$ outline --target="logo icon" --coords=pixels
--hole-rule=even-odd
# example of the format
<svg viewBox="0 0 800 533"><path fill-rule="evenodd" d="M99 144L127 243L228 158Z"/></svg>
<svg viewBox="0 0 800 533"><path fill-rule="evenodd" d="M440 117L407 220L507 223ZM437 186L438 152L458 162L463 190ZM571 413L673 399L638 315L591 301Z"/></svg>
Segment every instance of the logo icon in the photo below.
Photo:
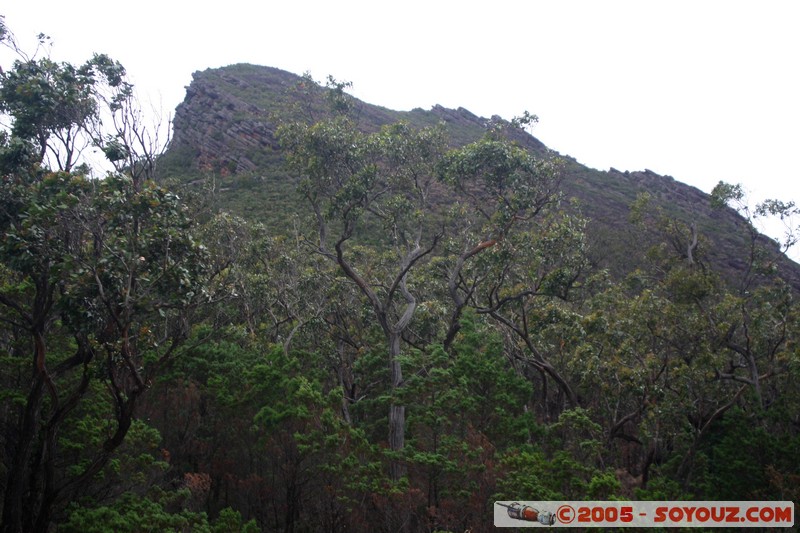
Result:
<svg viewBox="0 0 800 533"><path fill-rule="evenodd" d="M496 504L506 508L509 516L514 519L532 522L537 522L544 525L553 525L556 520L556 516L554 513L547 511L541 511L532 507L515 502L509 505L498 502Z"/></svg>

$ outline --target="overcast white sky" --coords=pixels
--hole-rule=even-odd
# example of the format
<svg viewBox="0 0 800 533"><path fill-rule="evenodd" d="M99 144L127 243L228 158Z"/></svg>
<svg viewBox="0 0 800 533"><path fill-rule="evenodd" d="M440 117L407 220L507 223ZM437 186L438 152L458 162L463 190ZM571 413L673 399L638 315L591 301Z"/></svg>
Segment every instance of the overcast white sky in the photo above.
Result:
<svg viewBox="0 0 800 533"><path fill-rule="evenodd" d="M54 38L53 59L82 62L94 52L105 52L124 64L142 94L170 113L181 100L194 71L241 62L271 66L324 80L328 74L354 83L353 94L364 101L397 110L434 106L464 107L481 116L499 115L507 119L527 110L541 117L534 134L551 148L598 169L638 170L647 168L708 191L720 180L742 183L755 200L770 197L800 201L800 27L800 3L796 0L494 0L490 2L435 0L392 2L345 0L281 0L206 2L61 0L0 0L0 12L21 43L42 32Z"/></svg>

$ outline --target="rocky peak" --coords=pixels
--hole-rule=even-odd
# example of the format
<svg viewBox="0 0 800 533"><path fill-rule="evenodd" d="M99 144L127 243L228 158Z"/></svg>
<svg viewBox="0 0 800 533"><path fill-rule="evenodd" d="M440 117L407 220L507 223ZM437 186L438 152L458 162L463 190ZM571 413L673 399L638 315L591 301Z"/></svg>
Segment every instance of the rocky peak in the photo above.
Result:
<svg viewBox="0 0 800 533"><path fill-rule="evenodd" d="M278 69L251 65L235 65L195 73L184 100L175 111L173 143L165 159L176 161L171 167L193 179L200 173L213 172L234 189L237 176L258 176L259 186L247 190L255 211L256 195L269 195L273 203L278 195L287 206L292 202L281 151L275 137L276 117L301 107L306 113L323 115L325 105L321 90L315 85L304 84L304 78ZM696 188L646 169L642 171L597 170L585 167L569 156L563 156L563 190L565 198L574 198L580 201L582 214L590 221L587 230L594 245L597 266L630 273L632 261L644 261L640 242L635 243L635 254L631 249L630 227L627 222L630 206L641 192L649 193L653 202L671 217L696 226L706 238L703 252L716 264L729 265L732 273L740 269L748 253L743 238L745 221L733 210L711 210L708 195ZM445 122L452 144L463 144L481 138L490 123L504 120L498 117L482 118L463 108L449 109L437 104L427 111L420 108L407 112L398 112L356 100L356 115L363 131L375 131L383 125L403 119L416 128ZM520 128L508 131L514 141L543 158L554 154L540 141ZM800 289L800 275L796 264L784 260L787 276Z"/></svg>
<svg viewBox="0 0 800 533"><path fill-rule="evenodd" d="M191 85L187 87L184 101L177 107L174 120L173 150L190 152L193 166L198 170L213 170L226 174L257 170L263 163L266 154L273 154L280 150L275 138L275 127L272 115L287 92L302 78L278 69L248 65L236 65L219 69L212 69L194 73ZM273 95L278 98L257 99L254 95Z"/></svg>

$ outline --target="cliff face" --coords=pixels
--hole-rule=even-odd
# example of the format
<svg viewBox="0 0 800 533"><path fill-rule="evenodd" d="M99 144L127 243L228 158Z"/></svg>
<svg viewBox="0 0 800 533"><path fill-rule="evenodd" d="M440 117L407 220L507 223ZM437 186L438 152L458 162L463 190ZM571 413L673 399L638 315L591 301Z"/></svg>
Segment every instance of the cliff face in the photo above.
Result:
<svg viewBox="0 0 800 533"><path fill-rule="evenodd" d="M274 68L249 65L234 65L195 73L184 100L176 109L173 142L162 167L169 174L189 181L210 173L220 178L227 195L220 200L244 216L255 216L279 226L285 223L287 215L297 210L294 183L283 167L280 148L275 138L277 117L301 116L312 119L326 107L323 90L302 77ZM745 222L733 209L713 210L709 196L696 188L647 170L634 172L603 171L587 168L565 155L562 188L566 197L579 200L581 213L590 220L587 230L592 244L592 257L597 266L619 273L629 272L641 262L646 245L634 233L628 220L631 205L640 193L648 193L654 206L673 218L695 226L701 237L700 252L716 265L721 265L733 277L745 267L749 254L745 237ZM384 124L404 119L417 128L444 122L454 146L479 139L492 119L477 116L465 109L448 109L437 105L429 110L417 109L407 112L399 112L356 101L355 113L364 131L374 131ZM520 130L515 133L515 141L541 157L552 153L538 139ZM785 258L781 267L795 286L800 288L799 266ZM777 250L777 245L764 238L765 242Z"/></svg>
<svg viewBox="0 0 800 533"><path fill-rule="evenodd" d="M191 154L190 163L195 170L218 171L229 174L255 171L268 166L280 149L274 137L275 121L272 115L290 99L290 91L301 79L297 76L274 68L238 65L220 69L194 73L191 85L186 88L186 98L176 109L172 150Z"/></svg>

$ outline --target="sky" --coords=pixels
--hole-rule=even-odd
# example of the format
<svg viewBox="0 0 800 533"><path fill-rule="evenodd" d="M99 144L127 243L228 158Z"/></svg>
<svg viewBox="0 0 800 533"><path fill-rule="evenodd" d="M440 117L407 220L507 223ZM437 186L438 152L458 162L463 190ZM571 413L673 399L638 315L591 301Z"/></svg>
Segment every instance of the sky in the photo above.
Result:
<svg viewBox="0 0 800 533"><path fill-rule="evenodd" d="M800 43L800 2L793 0L493 0L489 2L438 0L392 2L373 0L275 0L208 2L57 0L0 0L0 14L24 48L40 31L53 38L52 59L81 63L95 52L107 53L126 67L142 98L169 115L183 98L193 72L242 62L271 66L299 74L308 72L321 81L329 75L353 83L352 94L364 101L397 110L442 106L467 109L480 116L511 118L527 110L541 119L532 133L552 149L599 170L652 170L709 192L719 180L742 184L753 203L766 198L800 201ZM11 65L7 54L0 56L3 69Z"/></svg>

